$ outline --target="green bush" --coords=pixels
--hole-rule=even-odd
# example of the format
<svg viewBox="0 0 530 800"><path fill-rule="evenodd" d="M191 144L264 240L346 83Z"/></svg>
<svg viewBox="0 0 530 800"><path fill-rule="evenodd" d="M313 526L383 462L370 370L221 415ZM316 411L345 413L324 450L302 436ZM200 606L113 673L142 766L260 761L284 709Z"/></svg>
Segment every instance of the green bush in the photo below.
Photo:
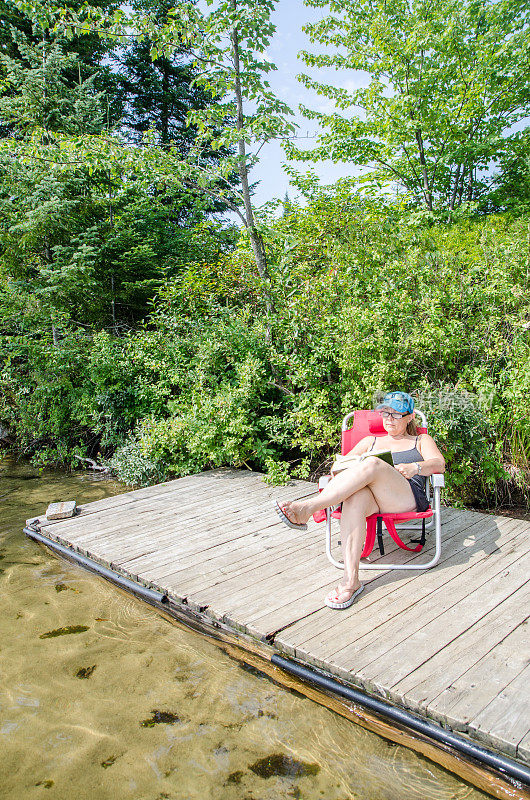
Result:
<svg viewBox="0 0 530 800"><path fill-rule="evenodd" d="M339 445L341 418L350 409L371 407L376 391L400 388L416 393L448 462L447 497L453 501L486 506L509 500L520 502L527 493L530 455L530 316L528 298L530 218L501 216L461 220L452 226L418 223L399 205L384 206L339 193L316 199L312 204L266 224L264 234L270 256L272 312L267 313L262 282L257 276L245 236L234 250L216 260L189 263L180 276L166 283L146 323L124 335L75 329L66 319L55 320L61 336L53 342L51 322L34 298L11 289L3 294L0 343L2 357L0 421L16 431L18 445L43 463L76 463L75 455L99 454L126 483L141 485L224 465L264 470L272 483L323 473Z"/></svg>

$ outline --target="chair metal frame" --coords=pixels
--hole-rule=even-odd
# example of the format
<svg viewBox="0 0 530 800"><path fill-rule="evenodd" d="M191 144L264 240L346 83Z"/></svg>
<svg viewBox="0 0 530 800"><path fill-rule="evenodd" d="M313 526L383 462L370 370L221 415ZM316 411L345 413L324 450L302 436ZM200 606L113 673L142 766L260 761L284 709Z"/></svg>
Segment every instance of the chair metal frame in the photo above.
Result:
<svg viewBox="0 0 530 800"><path fill-rule="evenodd" d="M414 564L392 564L381 562L370 564L361 561L359 569L368 570L396 570L413 571L430 569L439 562L441 554L441 490L445 485L444 474L436 473L428 477L428 495L433 513L430 521L425 524L426 530L435 530L435 552L431 560L426 563ZM326 554L329 561L337 568L343 569L344 563L335 559L332 554L331 508L326 508ZM349 413L343 418L341 434L348 430L348 423L354 416L356 412L354 411ZM419 416L422 423L421 427L427 431L427 421L425 415L419 410L415 409L415 414ZM331 480L331 476L325 476L319 479L319 491ZM400 523L400 530L411 531L418 531L418 525L407 526ZM414 519L413 512L411 512L411 519Z"/></svg>

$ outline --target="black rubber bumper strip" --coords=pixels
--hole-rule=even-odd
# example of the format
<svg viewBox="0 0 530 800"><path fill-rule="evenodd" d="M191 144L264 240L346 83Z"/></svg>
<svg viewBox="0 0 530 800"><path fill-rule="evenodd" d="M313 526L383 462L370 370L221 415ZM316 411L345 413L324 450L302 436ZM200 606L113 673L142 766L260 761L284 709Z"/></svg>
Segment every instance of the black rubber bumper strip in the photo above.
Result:
<svg viewBox="0 0 530 800"><path fill-rule="evenodd" d="M460 753L525 785L530 785L530 768L511 759L475 744L429 721L417 716L406 710L394 706L389 703L366 694L356 689L345 686L338 681L290 659L275 654L270 658L273 664L283 670L332 694L337 695L392 721L408 728L413 731L452 748Z"/></svg>
<svg viewBox="0 0 530 800"><path fill-rule="evenodd" d="M29 537L44 544L51 549L70 560L75 561L88 570L98 574L106 578L112 582L152 603L157 603L164 604L168 603L167 595L157 592L120 575L112 570L106 568L95 561L76 552L46 537L29 527L24 528L24 533Z"/></svg>

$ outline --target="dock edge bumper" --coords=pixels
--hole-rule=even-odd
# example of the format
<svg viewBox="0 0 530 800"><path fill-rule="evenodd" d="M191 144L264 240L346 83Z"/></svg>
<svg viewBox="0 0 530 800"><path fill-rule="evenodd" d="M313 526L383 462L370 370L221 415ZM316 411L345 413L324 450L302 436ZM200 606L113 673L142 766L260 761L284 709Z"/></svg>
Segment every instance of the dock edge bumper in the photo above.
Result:
<svg viewBox="0 0 530 800"><path fill-rule="evenodd" d="M399 708L386 701L369 695L359 690L347 686L315 669L309 668L293 660L274 654L271 658L272 664L303 681L309 682L332 695L338 696L379 715L412 731L453 749L464 756L470 758L491 769L502 774L526 787L530 785L530 768L518 762L479 745L431 721L418 716L405 709Z"/></svg>
<svg viewBox="0 0 530 800"><path fill-rule="evenodd" d="M152 603L166 604L168 601L167 595L161 593L143 586L136 582L118 574L118 573L99 564L95 561L60 544L42 534L29 526L23 529L24 534L33 539L47 546L69 560L78 563L86 569L104 577L110 581Z"/></svg>

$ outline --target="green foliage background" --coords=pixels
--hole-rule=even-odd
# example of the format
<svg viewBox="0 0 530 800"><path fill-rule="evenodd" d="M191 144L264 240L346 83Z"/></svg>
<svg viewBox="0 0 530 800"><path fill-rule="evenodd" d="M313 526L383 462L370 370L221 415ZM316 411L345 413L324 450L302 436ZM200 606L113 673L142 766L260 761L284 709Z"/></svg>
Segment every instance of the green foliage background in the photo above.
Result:
<svg viewBox="0 0 530 800"><path fill-rule="evenodd" d="M283 217L252 208L247 172L257 158L245 146L292 133L289 110L261 78L274 68L262 54L275 29L269 19L274 3L247 0L221 5L206 19L193 4L179 6L182 16L154 0L135 0L130 9L143 35L132 34L123 9L105 0L84 19L89 7L0 0L0 10L9 22L0 32L0 439L39 464L76 467L87 457L106 461L122 480L137 486L224 465L262 470L273 483L324 473L339 446L341 418L351 409L372 407L377 392L400 388L414 393L448 462L447 493L451 501L482 506L528 501L530 469L530 141L528 129L508 134L504 127L527 113L530 85L524 64L530 41L525 4L512 0L498 12L517 15L509 52L493 32L485 37L482 82L502 80L493 58L517 60L517 78L500 109L497 130L487 147L430 112L442 110L419 69L416 90L429 121L431 146L440 133L445 172L424 203L413 190L395 201L372 179L322 188L314 176L289 171L308 205L285 203ZM330 144L345 136L348 162L366 164L394 129L371 121L369 150L354 134L360 120L333 133ZM399 36L386 55L399 71L402 57L417 50L415 22L406 49ZM237 26L242 69L235 99L234 54L224 39ZM356 25L369 23L352 12L348 18L352 69L358 69ZM424 141L405 106L402 143ZM190 43L215 59L212 75L192 62ZM376 105L402 102L379 83L373 88ZM451 91L442 79L448 110L459 108L459 78ZM229 207L239 213L242 229L213 216ZM467 43L468 33L440 28L443 54L446 34ZM326 38L337 22L324 19L314 38ZM370 58L376 78L381 68L375 36ZM480 184L480 191L463 193L464 175ZM448 0L430 20L449 14L454 5ZM439 73L437 51L431 51L431 76ZM476 170L487 165L493 170L486 181ZM333 98L337 87L322 86L318 90ZM449 148L445 136L449 127L457 138ZM391 5L381 7L383 31ZM474 26L474 4L464 5ZM448 75L456 72L449 52ZM417 56L424 63L422 36ZM337 97L349 109L351 97ZM408 89L407 103L417 104Z"/></svg>
<svg viewBox="0 0 530 800"><path fill-rule="evenodd" d="M266 471L273 482L319 474L339 445L341 417L350 409L371 407L376 391L399 388L415 392L448 462L448 493L451 500L476 505L492 505L527 495L530 434L529 324L530 214L512 218L507 214L462 220L454 225L420 223L403 206L365 200L340 189L319 195L307 208L290 207L290 213L262 227L269 253L274 311L268 317L247 238L212 258L190 261L178 277L167 281L145 323L138 329L119 336L107 331L88 332L67 323L59 346L54 345L38 305L27 302L22 323L19 293L4 294L1 346L3 361L0 419L14 431L20 448L41 463L76 464L75 455L103 455L122 479L132 484L143 484L226 464Z"/></svg>

